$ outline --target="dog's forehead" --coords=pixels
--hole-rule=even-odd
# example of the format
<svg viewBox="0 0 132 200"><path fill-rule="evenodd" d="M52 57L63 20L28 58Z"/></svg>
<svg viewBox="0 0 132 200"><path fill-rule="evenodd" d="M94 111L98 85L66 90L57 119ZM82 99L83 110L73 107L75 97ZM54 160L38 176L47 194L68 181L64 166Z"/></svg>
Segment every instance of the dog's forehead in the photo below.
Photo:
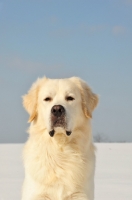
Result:
<svg viewBox="0 0 132 200"><path fill-rule="evenodd" d="M63 93L77 93L79 90L76 84L74 83L69 79L48 79L41 87L41 92L44 93L59 93L60 91L61 95Z"/></svg>

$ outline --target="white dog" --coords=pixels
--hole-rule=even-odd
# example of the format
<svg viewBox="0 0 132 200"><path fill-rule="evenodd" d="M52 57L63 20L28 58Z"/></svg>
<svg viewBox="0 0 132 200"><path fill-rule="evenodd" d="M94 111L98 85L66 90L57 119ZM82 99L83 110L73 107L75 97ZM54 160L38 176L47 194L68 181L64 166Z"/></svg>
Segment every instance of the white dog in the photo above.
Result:
<svg viewBox="0 0 132 200"><path fill-rule="evenodd" d="M45 77L37 80L32 86L28 93L23 98L23 105L30 115L29 122L31 122L29 130L29 138L24 148L24 155L25 177L23 188L22 200L94 200L94 179L95 161L94 146L92 142L91 125L90 120L92 116L92 112L98 103L98 99L97 95L93 93L86 83L80 79L76 77L65 79L49 79Z"/></svg>

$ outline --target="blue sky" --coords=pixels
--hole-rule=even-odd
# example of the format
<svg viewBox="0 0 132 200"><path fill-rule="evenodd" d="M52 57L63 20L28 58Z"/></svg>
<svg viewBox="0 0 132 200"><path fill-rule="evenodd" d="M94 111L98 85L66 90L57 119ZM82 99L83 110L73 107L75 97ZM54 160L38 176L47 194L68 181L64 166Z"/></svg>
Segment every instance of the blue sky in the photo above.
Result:
<svg viewBox="0 0 132 200"><path fill-rule="evenodd" d="M26 122L28 117L22 106L22 101L21 96L27 92L33 82L39 77L45 76L52 78L60 78L74 76L78 76L87 81L95 93L99 94L100 98L100 102L98 108L94 111L93 126L93 131L94 135L101 134L108 139L112 141L132 141L132 49L132 0L76 0L25 0L21 1L11 0L2 0L0 3L0 83L1 99L0 108L1 112L0 117L0 142L24 142L28 136L25 132L28 126Z"/></svg>

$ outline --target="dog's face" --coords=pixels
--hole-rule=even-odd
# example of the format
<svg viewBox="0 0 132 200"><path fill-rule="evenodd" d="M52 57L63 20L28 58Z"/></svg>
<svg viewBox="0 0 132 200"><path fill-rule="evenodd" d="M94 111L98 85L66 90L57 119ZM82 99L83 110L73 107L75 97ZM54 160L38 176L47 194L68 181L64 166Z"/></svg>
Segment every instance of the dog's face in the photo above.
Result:
<svg viewBox="0 0 132 200"><path fill-rule="evenodd" d="M46 83L40 89L39 96L38 94L39 106L39 111L44 120L47 127L46 127L51 136L53 136L55 131L60 131L60 128L66 131L66 134L69 135L75 127L76 124L79 124L82 119L84 115L82 110L81 101L81 95L79 91L79 89L72 81L67 79L55 80L50 80L50 79L46 81Z"/></svg>
<svg viewBox="0 0 132 200"><path fill-rule="evenodd" d="M83 125L84 120L87 120L87 118L91 118L93 109L96 107L98 100L97 95L95 95L87 85L87 84L78 78L73 77L68 79L50 79L44 78L37 81L31 88L28 94L24 96L24 105L30 115L29 122L33 121L36 122L41 121L41 123L48 132L51 137L58 133L64 133L68 136L76 129Z"/></svg>

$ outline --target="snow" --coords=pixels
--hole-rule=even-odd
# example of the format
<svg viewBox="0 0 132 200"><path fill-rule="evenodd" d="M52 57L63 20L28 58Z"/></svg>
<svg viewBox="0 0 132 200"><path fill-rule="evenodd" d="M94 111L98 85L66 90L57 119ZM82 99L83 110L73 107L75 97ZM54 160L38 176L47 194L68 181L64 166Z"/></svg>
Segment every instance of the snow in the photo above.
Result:
<svg viewBox="0 0 132 200"><path fill-rule="evenodd" d="M108 143L110 144L100 144L96 145L97 147L97 162L96 167L95 186L95 200L132 200L132 144L114 144Z"/></svg>
<svg viewBox="0 0 132 200"><path fill-rule="evenodd" d="M96 156L97 160L96 163L95 186L95 200L132 200L132 143L118 144L114 144L110 143L105 144L99 143L101 144L96 144L97 149ZM21 194L22 184L24 176L24 173L22 161L22 152L23 144L1 144L0 147L0 200L21 200Z"/></svg>

